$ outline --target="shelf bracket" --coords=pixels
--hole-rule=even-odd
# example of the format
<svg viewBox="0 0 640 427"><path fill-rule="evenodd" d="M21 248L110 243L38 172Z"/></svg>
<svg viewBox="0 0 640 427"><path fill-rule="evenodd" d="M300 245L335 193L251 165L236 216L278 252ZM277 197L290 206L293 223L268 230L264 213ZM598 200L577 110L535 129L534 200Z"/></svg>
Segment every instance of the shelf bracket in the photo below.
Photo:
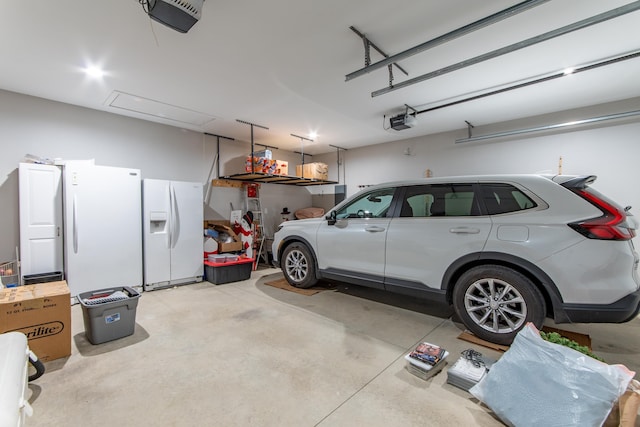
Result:
<svg viewBox="0 0 640 427"><path fill-rule="evenodd" d="M289 134L292 136L300 139L301 145L301 152L298 154L301 154L302 165L301 170L302 168L302 178L304 178L304 165L305 160L304 155L305 157L304 148L304 140L312 142L314 141L312 139L297 135L293 134ZM306 154L310 156L312 155L308 154Z"/></svg>
<svg viewBox="0 0 640 427"><path fill-rule="evenodd" d="M330 147L336 148L337 164L338 179L337 180L339 184L340 180L340 166L342 162L341 161L340 154L341 150L344 151L349 151L345 148L329 144Z"/></svg>
<svg viewBox="0 0 640 427"><path fill-rule="evenodd" d="M356 34L361 38L364 44L365 54L365 69L371 65L370 48L372 48L385 58L389 58L389 55L384 52L377 46L367 38L365 34L356 29L354 26L348 27ZM408 72L395 62L388 63L390 86L393 79L392 67L395 65L402 73L408 76Z"/></svg>
<svg viewBox="0 0 640 427"><path fill-rule="evenodd" d="M254 127L263 128L261 129L269 130L269 128L264 126L258 125L253 123L238 119L236 119L237 122L248 125L250 126L251 132L250 137L251 141L251 172L255 174L253 158L254 156Z"/></svg>
<svg viewBox="0 0 640 427"><path fill-rule="evenodd" d="M465 120L466 125L467 123L468 134L468 138L472 138L472 130L474 127L470 122Z"/></svg>

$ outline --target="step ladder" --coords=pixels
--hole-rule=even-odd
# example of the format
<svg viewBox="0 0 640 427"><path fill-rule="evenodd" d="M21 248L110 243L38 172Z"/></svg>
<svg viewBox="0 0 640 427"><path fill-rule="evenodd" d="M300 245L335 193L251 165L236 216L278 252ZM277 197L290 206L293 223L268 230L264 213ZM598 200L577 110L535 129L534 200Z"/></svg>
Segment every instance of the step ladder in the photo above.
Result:
<svg viewBox="0 0 640 427"><path fill-rule="evenodd" d="M258 263L262 260L268 265L268 254L264 245L265 239L267 238L265 228L263 210L261 205L260 192L260 184L256 183L245 183L246 187L246 199L245 208L247 212L251 212L253 216L253 223L252 227L253 237L253 248L255 256L253 270L256 270Z"/></svg>

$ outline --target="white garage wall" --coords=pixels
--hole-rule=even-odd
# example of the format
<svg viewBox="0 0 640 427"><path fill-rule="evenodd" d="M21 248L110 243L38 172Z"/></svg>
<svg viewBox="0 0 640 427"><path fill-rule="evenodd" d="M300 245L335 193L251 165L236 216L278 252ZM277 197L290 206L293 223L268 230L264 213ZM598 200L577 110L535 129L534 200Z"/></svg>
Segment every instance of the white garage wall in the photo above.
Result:
<svg viewBox="0 0 640 427"><path fill-rule="evenodd" d="M199 133L4 91L0 91L0 137L2 152L0 159L0 262L13 259L19 239L17 166L26 154L65 159L95 159L99 165L141 168L143 178L167 179L206 182L216 150L216 139ZM640 220L640 193L635 186L640 180L640 168L636 167L640 156L640 118L632 121L603 123L599 127L579 128L556 134L532 134L515 138L476 143L454 144L455 139L465 137L466 129L457 131L349 150L342 153L344 163L340 171L340 184L347 184L347 195L355 194L359 186L395 180L423 177L426 169L430 169L434 176L466 174L540 172L557 173L559 158L563 158L562 173L567 174L595 174L599 177L595 187L623 205L631 205ZM280 219L280 212L285 205L291 212L312 205L312 195L324 195L333 200L333 186L297 187L266 184L262 186L263 206L267 212L265 220L268 232L272 233ZM474 129L474 135L531 127L638 109L640 98L622 102ZM214 186L209 205L205 210L205 219L228 218L232 204L235 209L244 208L244 191ZM244 157L251 149L247 142L221 140L221 175L240 172ZM330 179L337 180L338 172L335 153L313 156L313 160L329 164ZM275 149L273 157L289 161L291 170L301 161L297 154Z"/></svg>
<svg viewBox="0 0 640 427"><path fill-rule="evenodd" d="M48 158L77 159L94 159L97 165L138 168L144 178L206 182L216 151L216 138L199 133L168 126L97 111L0 90L0 138L1 144L0 167L0 262L14 259L19 236L18 183L17 165L27 153ZM269 196L263 206L270 213L265 218L272 229L279 220L282 207L298 208L311 206L311 196L306 189L281 186L270 186L263 194ZM244 209L244 194L242 190L215 187L212 192L210 204L205 210L205 219L229 218L230 203L237 209ZM247 142L220 140L221 175L242 172L244 158L251 148ZM298 155L277 150L278 159L299 162Z"/></svg>

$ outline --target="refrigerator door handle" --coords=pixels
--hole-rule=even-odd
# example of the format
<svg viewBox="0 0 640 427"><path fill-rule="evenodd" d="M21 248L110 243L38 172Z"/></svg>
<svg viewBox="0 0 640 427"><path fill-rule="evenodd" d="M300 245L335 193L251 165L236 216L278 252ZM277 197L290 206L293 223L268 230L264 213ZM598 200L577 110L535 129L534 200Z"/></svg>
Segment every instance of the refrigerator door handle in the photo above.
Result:
<svg viewBox="0 0 640 427"><path fill-rule="evenodd" d="M179 238L180 230L180 217L178 207L177 199L175 191L175 187L172 185L170 186L171 192L171 214L172 218L171 237L171 246L173 249L176 245Z"/></svg>
<svg viewBox="0 0 640 427"><path fill-rule="evenodd" d="M77 218L78 214L77 211L77 195L74 195L73 200L72 220L73 226L73 247L74 253L78 253L78 223Z"/></svg>
<svg viewBox="0 0 640 427"><path fill-rule="evenodd" d="M173 226L174 222L173 211L173 194L171 185L169 184L168 190L169 194L169 219L168 242L168 247L171 248L173 244Z"/></svg>

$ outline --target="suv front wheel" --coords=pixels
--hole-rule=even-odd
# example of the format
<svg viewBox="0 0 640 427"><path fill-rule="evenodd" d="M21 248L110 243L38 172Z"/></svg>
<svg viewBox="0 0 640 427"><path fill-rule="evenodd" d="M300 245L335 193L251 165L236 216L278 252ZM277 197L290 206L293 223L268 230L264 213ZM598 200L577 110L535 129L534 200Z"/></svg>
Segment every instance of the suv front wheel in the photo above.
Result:
<svg viewBox="0 0 640 427"><path fill-rule="evenodd" d="M288 245L284 250L282 254L281 268L288 283L295 287L302 288L309 288L313 286L317 283L315 261L306 245L296 242Z"/></svg>
<svg viewBox="0 0 640 427"><path fill-rule="evenodd" d="M469 330L482 339L499 344L510 345L518 331L528 322L532 322L539 330L542 326L546 312L544 298L531 280L520 273L507 267L495 265L487 265L474 267L465 272L458 280L453 291L453 303L455 312Z"/></svg>

